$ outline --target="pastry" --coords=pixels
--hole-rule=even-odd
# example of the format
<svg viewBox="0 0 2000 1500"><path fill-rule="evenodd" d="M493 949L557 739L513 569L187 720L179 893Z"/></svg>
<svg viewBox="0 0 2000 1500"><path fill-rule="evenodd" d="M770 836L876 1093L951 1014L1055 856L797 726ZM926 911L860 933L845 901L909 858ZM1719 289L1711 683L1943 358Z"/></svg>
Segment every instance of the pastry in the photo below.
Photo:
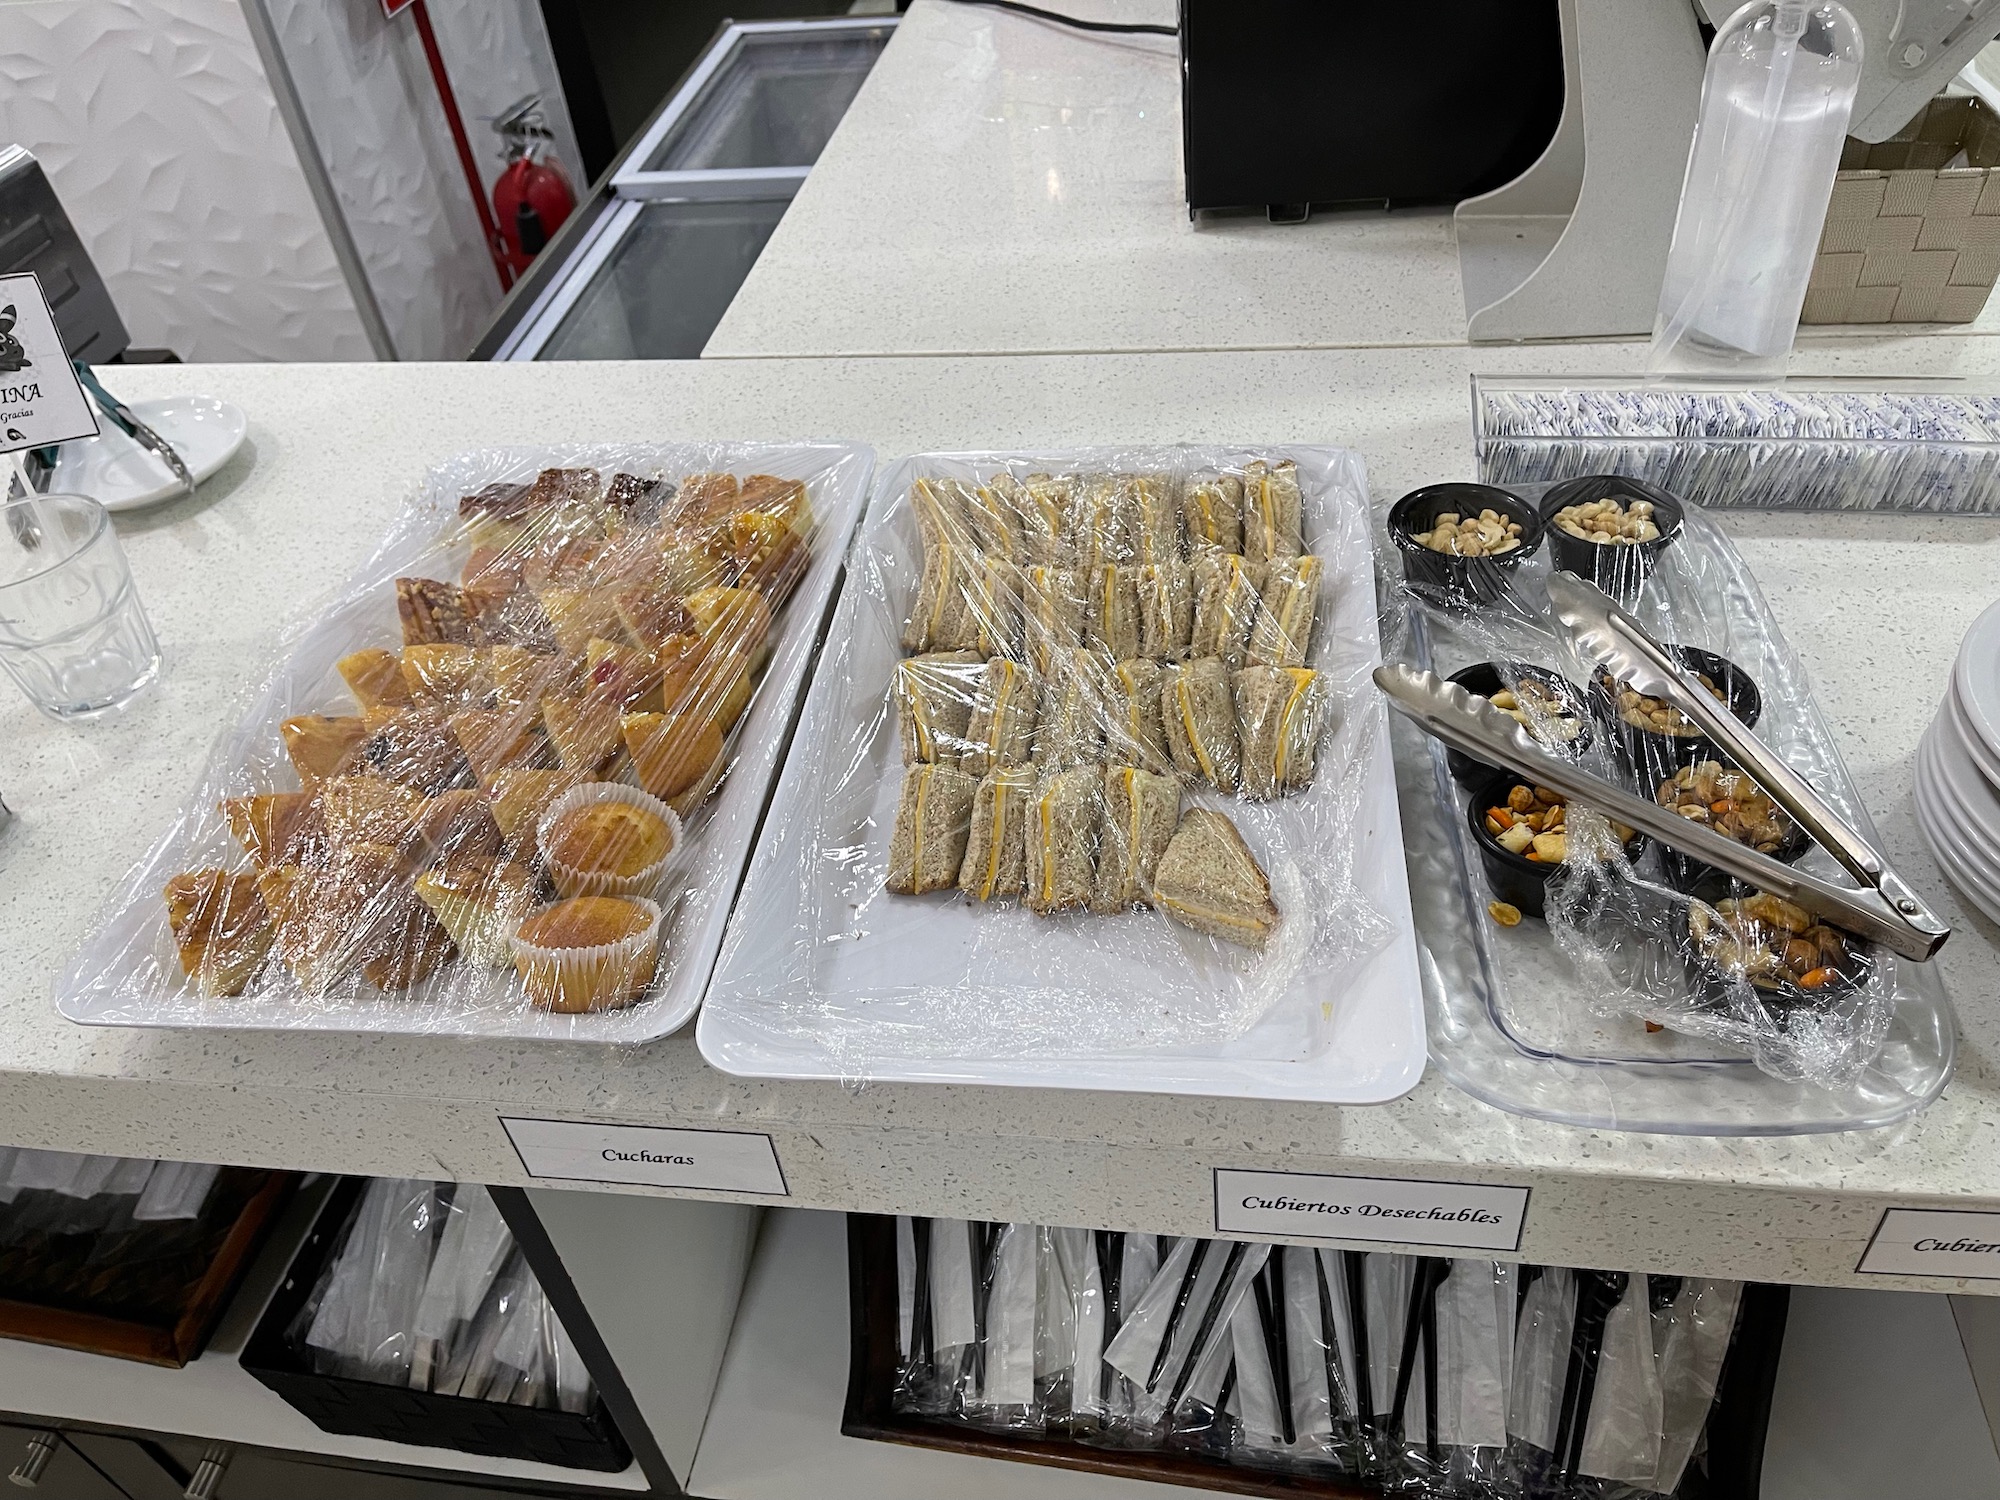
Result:
<svg viewBox="0 0 2000 1500"><path fill-rule="evenodd" d="M1249 562L1261 563L1302 553L1302 498L1296 462L1284 459L1273 466L1257 460L1246 467L1243 483L1243 554Z"/></svg>
<svg viewBox="0 0 2000 1500"><path fill-rule="evenodd" d="M1247 797L1263 800L1310 785L1316 771L1316 757L1330 695L1324 675L1307 668L1250 667L1234 675L1233 685L1242 763L1242 790Z"/></svg>
<svg viewBox="0 0 2000 1500"><path fill-rule="evenodd" d="M661 645L655 656L662 669L661 696L664 710L670 717L692 714L713 722L720 733L727 734L747 707L767 654L765 647L695 635L677 637Z"/></svg>
<svg viewBox="0 0 2000 1500"><path fill-rule="evenodd" d="M1077 486L1071 525L1076 565L1092 578L1104 566L1132 562L1135 558L1135 497L1129 485L1118 476L1096 475L1083 478Z"/></svg>
<svg viewBox="0 0 2000 1500"><path fill-rule="evenodd" d="M726 522L727 518L741 509L741 481L733 474L721 472L689 475L684 478L678 487L672 514L677 524L688 526Z"/></svg>
<svg viewBox="0 0 2000 1500"><path fill-rule="evenodd" d="M320 780L341 770L368 735L367 726L362 718L309 714L291 717L283 721L280 727L286 752L305 786L310 789Z"/></svg>
<svg viewBox="0 0 2000 1500"><path fill-rule="evenodd" d="M535 595L548 619L556 642L561 651L581 655L592 638L623 639L627 635L618 613L615 592L602 588L550 584L537 589Z"/></svg>
<svg viewBox="0 0 2000 1500"><path fill-rule="evenodd" d="M980 781L973 797L967 846L958 877L959 888L974 899L981 901L1020 895L1025 887L1025 827L1035 800L1035 777L1031 766L1008 766L992 771Z"/></svg>
<svg viewBox="0 0 2000 1500"><path fill-rule="evenodd" d="M413 815L417 842L433 861L444 861L467 857L497 856L502 850L503 836L484 795L475 789L454 789L420 800Z"/></svg>
<svg viewBox="0 0 2000 1500"><path fill-rule="evenodd" d="M1137 655L1163 660L1181 660L1189 654L1193 619L1192 571L1180 561L1139 566L1136 576L1140 626Z"/></svg>
<svg viewBox="0 0 2000 1500"><path fill-rule="evenodd" d="M486 562L481 571L473 572L470 564L462 582L462 602L471 619L474 639L491 645L508 644L551 653L557 645L553 627L539 598L525 583L525 564L521 558L511 555Z"/></svg>
<svg viewBox="0 0 2000 1500"><path fill-rule="evenodd" d="M1168 916L1197 931L1253 948L1262 948L1281 920L1266 876L1230 818L1211 810L1193 807L1184 813L1153 874L1153 904Z"/></svg>
<svg viewBox="0 0 2000 1500"><path fill-rule="evenodd" d="M641 712L663 710L663 669L653 653L647 649L595 638L586 645L582 678L588 696L611 702L624 711ZM552 685L535 696L544 697L555 690Z"/></svg>
<svg viewBox="0 0 2000 1500"><path fill-rule="evenodd" d="M359 844L377 844L411 852L416 843L416 815L422 796L404 785L373 775L341 775L327 778L319 786L319 803L329 845L336 853Z"/></svg>
<svg viewBox="0 0 2000 1500"><path fill-rule="evenodd" d="M680 820L666 803L638 789L614 783L586 782L567 791L546 809L537 827L537 848L559 893L565 896L655 896L660 888L669 859L680 840Z"/></svg>
<svg viewBox="0 0 2000 1500"><path fill-rule="evenodd" d="M399 890L397 919L379 934L373 948L361 961L362 976L378 989L388 992L403 991L425 980L458 955L452 937L427 907L415 899L413 890Z"/></svg>
<svg viewBox="0 0 2000 1500"><path fill-rule="evenodd" d="M748 651L760 649L767 640L772 622L771 605L765 597L753 589L726 587L711 587L693 591L682 601L696 633L711 641Z"/></svg>
<svg viewBox="0 0 2000 1500"><path fill-rule="evenodd" d="M1232 554L1210 553L1197 558L1193 568L1194 606L1190 639L1190 654L1196 657L1219 657L1233 670L1245 665L1249 640L1260 610L1264 569Z"/></svg>
<svg viewBox="0 0 2000 1500"><path fill-rule="evenodd" d="M168 881L163 894L181 970L205 997L238 995L263 963L273 942L273 925L253 874L240 874L219 870L206 870L178 874Z"/></svg>
<svg viewBox="0 0 2000 1500"><path fill-rule="evenodd" d="M695 712L683 712L672 714L635 714L622 717L619 730L633 761L633 769L641 787L685 815L719 780L724 757L723 735L716 723Z"/></svg>
<svg viewBox="0 0 2000 1500"><path fill-rule="evenodd" d="M529 766L545 763L549 746L538 731L535 719L519 709L499 710L469 710L454 714L446 722L477 778L483 783L499 770L512 766Z"/></svg>
<svg viewBox="0 0 2000 1500"><path fill-rule="evenodd" d="M508 847L524 859L535 850L536 829L545 808L581 780L576 773L549 769L506 769L497 773L487 785L487 798L492 818Z"/></svg>
<svg viewBox="0 0 2000 1500"><path fill-rule="evenodd" d="M1086 609L1086 644L1112 659L1124 659L1140 654L1140 606L1137 567L1104 565L1087 578L1089 593Z"/></svg>
<svg viewBox="0 0 2000 1500"><path fill-rule="evenodd" d="M583 776L594 776L608 768L624 748L621 733L621 710L616 698L594 692L577 695L549 695L541 701L541 722L560 767ZM488 773L474 759L475 769L480 769L482 780L488 779Z"/></svg>
<svg viewBox="0 0 2000 1500"><path fill-rule="evenodd" d="M955 767L917 763L906 768L891 840L886 888L895 893L912 895L947 889L955 885L962 867L969 835L971 808L978 781Z"/></svg>
<svg viewBox="0 0 2000 1500"><path fill-rule="evenodd" d="M1132 555L1137 563L1148 566L1178 561L1182 554L1180 509L1172 476L1164 474L1131 475L1126 482L1131 497Z"/></svg>
<svg viewBox="0 0 2000 1500"><path fill-rule="evenodd" d="M892 676L892 693L896 706L904 765L916 762L956 764L967 749L966 736L986 663L975 650L923 654L899 660Z"/></svg>
<svg viewBox="0 0 2000 1500"><path fill-rule="evenodd" d="M225 799L218 806L234 838L260 867L315 862L324 849L324 824L312 793L299 792L256 795Z"/></svg>
<svg viewBox="0 0 2000 1500"><path fill-rule="evenodd" d="M1164 729L1161 688L1164 670L1160 663L1144 657L1117 663L1111 671L1107 721L1107 759L1113 763L1131 765L1162 775L1174 769Z"/></svg>
<svg viewBox="0 0 2000 1500"><path fill-rule="evenodd" d="M407 646L399 657L399 666L405 685L405 700L411 704L449 710L461 706L489 689L492 685L486 653L469 645L450 643L424 643Z"/></svg>
<svg viewBox="0 0 2000 1500"><path fill-rule="evenodd" d="M1309 647L1324 570L1322 559L1309 553L1295 558L1274 560L1269 566L1262 593L1262 607L1252 628L1247 656L1250 666L1303 667Z"/></svg>
<svg viewBox="0 0 2000 1500"><path fill-rule="evenodd" d="M1046 774L1102 761L1109 692L1109 667L1102 659L1086 649L1077 648L1056 654L1051 671L1043 680L1033 758Z"/></svg>
<svg viewBox="0 0 2000 1500"><path fill-rule="evenodd" d="M402 676L399 653L377 648L370 648L351 653L339 659L335 667L362 709L406 706L410 700L409 686Z"/></svg>
<svg viewBox="0 0 2000 1500"><path fill-rule="evenodd" d="M1031 475L1012 492L1021 520L1023 565L1060 568L1072 566L1071 519L1074 503L1073 488L1067 479L1041 475Z"/></svg>
<svg viewBox="0 0 2000 1500"><path fill-rule="evenodd" d="M515 969L533 1005L556 1013L581 1013L621 1008L637 999L651 981L657 967L662 913L657 904L643 898L585 897L558 901L525 916L509 943Z"/></svg>
<svg viewBox="0 0 2000 1500"><path fill-rule="evenodd" d="M1103 788L1103 772L1092 764L1050 776L1040 786L1029 813L1025 842L1025 905L1042 915L1086 905L1092 895Z"/></svg>
<svg viewBox="0 0 2000 1500"><path fill-rule="evenodd" d="M490 698L494 706L530 711L546 693L570 690L581 675L582 665L577 658L550 652L538 652L514 645L496 645L487 651L487 667L491 685Z"/></svg>
<svg viewBox="0 0 2000 1500"><path fill-rule="evenodd" d="M734 520L747 513L772 516L782 520L800 539L810 539L818 524L805 483L801 480L754 473L742 482Z"/></svg>
<svg viewBox="0 0 2000 1500"><path fill-rule="evenodd" d="M1167 744L1175 765L1183 775L1210 783L1225 793L1237 789L1240 765L1236 721L1227 669L1221 660L1206 656L1165 670L1162 679L1162 713Z"/></svg>
<svg viewBox="0 0 2000 1500"><path fill-rule="evenodd" d="M1022 600L1026 657L1037 672L1046 675L1060 654L1084 644L1085 588L1083 575L1072 569L1051 567L1031 567L1022 571Z"/></svg>
<svg viewBox="0 0 2000 1500"><path fill-rule="evenodd" d="M423 578L397 578L394 586L404 645L444 642L473 645L474 631L461 588L453 583Z"/></svg>
<svg viewBox="0 0 2000 1500"><path fill-rule="evenodd" d="M487 485L473 495L462 497L458 503L458 512L475 549L503 550L516 539L532 508L529 484L501 481Z"/></svg>
<svg viewBox="0 0 2000 1500"><path fill-rule="evenodd" d="M644 522L655 518L662 506L676 491L660 477L643 477L623 472L615 473L604 492L603 504L628 522Z"/></svg>
<svg viewBox="0 0 2000 1500"><path fill-rule="evenodd" d="M978 674L971 715L964 736L963 769L973 776L983 776L996 767L1024 765L1032 759L1040 695L1039 683L1026 667L1015 661L997 657L984 663Z"/></svg>
<svg viewBox="0 0 2000 1500"><path fill-rule="evenodd" d="M1113 914L1136 904L1150 904L1154 871L1175 830L1180 816L1181 789L1177 779L1126 765L1107 766L1103 780L1103 811L1098 843L1097 866L1090 908L1099 914Z"/></svg>
<svg viewBox="0 0 2000 1500"><path fill-rule="evenodd" d="M761 511L745 511L731 518L729 534L730 557L738 587L755 590L774 603L783 601L804 575L810 563L809 536L789 525L782 515Z"/></svg>
<svg viewBox="0 0 2000 1500"><path fill-rule="evenodd" d="M404 863L404 851L391 844L359 843L337 851L324 869L310 872L286 865L260 875L258 888L275 921L273 950L309 994L326 994L358 970L381 988L403 988L433 970L449 955L449 938L415 898Z"/></svg>
<svg viewBox="0 0 2000 1500"><path fill-rule="evenodd" d="M904 627L902 642L905 651L916 652L978 648L980 623L975 604L984 562L973 549L940 542L926 548L923 570L911 616Z"/></svg>
<svg viewBox="0 0 2000 1500"><path fill-rule="evenodd" d="M358 773L385 777L428 795L476 784L471 767L446 720L434 713L412 709L381 719L354 749L348 767Z"/></svg>
<svg viewBox="0 0 2000 1500"><path fill-rule="evenodd" d="M1232 474L1199 476L1188 485L1182 508L1183 520L1190 551L1198 555L1203 551L1233 554L1242 553L1242 481Z"/></svg>

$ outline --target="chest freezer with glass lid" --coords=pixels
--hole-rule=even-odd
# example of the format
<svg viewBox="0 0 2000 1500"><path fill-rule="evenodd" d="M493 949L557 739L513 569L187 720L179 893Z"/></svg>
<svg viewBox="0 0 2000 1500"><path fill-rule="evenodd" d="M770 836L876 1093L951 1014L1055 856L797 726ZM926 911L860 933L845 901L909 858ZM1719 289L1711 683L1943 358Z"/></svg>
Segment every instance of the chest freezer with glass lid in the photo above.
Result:
<svg viewBox="0 0 2000 1500"><path fill-rule="evenodd" d="M756 188L769 196L790 198L815 161L894 30L893 18L869 17L811 22L736 23L728 26L633 147L611 180L615 192L625 198L737 198Z"/></svg>

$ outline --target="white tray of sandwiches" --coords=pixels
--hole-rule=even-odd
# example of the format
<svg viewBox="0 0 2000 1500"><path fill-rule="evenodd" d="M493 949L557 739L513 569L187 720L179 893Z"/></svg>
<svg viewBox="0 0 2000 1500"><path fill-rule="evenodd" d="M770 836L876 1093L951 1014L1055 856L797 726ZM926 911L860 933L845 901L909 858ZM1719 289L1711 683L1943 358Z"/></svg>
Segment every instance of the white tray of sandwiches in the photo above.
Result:
<svg viewBox="0 0 2000 1500"><path fill-rule="evenodd" d="M700 1049L719 1069L748 1076L1043 1086L1366 1103L1395 1099L1422 1076L1426 1041L1386 720L1369 675L1379 658L1365 475L1358 455L1329 447L1176 447L912 456L879 475L824 649L697 1026Z"/></svg>

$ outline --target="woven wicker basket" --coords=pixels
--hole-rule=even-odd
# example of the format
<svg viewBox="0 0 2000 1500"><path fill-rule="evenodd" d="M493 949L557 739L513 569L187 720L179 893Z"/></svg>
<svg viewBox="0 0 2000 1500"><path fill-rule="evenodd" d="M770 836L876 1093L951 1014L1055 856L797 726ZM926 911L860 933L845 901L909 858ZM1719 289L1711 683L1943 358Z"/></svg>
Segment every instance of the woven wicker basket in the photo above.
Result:
<svg viewBox="0 0 2000 1500"><path fill-rule="evenodd" d="M1843 153L1801 317L1802 323L1967 322L1978 316L2000 272L2000 118L1977 98L1938 98L1892 139L1876 144L1849 139ZM1962 149L1970 166L1945 167Z"/></svg>

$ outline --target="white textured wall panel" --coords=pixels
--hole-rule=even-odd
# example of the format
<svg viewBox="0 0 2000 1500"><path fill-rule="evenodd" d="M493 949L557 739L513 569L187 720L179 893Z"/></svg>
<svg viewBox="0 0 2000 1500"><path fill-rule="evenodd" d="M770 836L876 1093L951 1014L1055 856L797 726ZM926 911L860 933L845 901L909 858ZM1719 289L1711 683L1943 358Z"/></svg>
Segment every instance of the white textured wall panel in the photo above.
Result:
<svg viewBox="0 0 2000 1500"><path fill-rule="evenodd" d="M373 356L241 13L232 0L17 0L0 5L0 132L36 153L106 281L136 344L171 348L189 360L332 360Z"/></svg>
<svg viewBox="0 0 2000 1500"><path fill-rule="evenodd" d="M399 357L407 359L462 358L484 329L503 293L410 15L386 19L377 0L263 0L316 144ZM502 147L486 121L530 92L541 92L556 138L556 156L576 182L579 162L538 6L533 0L429 0L428 8L487 191L503 165Z"/></svg>

